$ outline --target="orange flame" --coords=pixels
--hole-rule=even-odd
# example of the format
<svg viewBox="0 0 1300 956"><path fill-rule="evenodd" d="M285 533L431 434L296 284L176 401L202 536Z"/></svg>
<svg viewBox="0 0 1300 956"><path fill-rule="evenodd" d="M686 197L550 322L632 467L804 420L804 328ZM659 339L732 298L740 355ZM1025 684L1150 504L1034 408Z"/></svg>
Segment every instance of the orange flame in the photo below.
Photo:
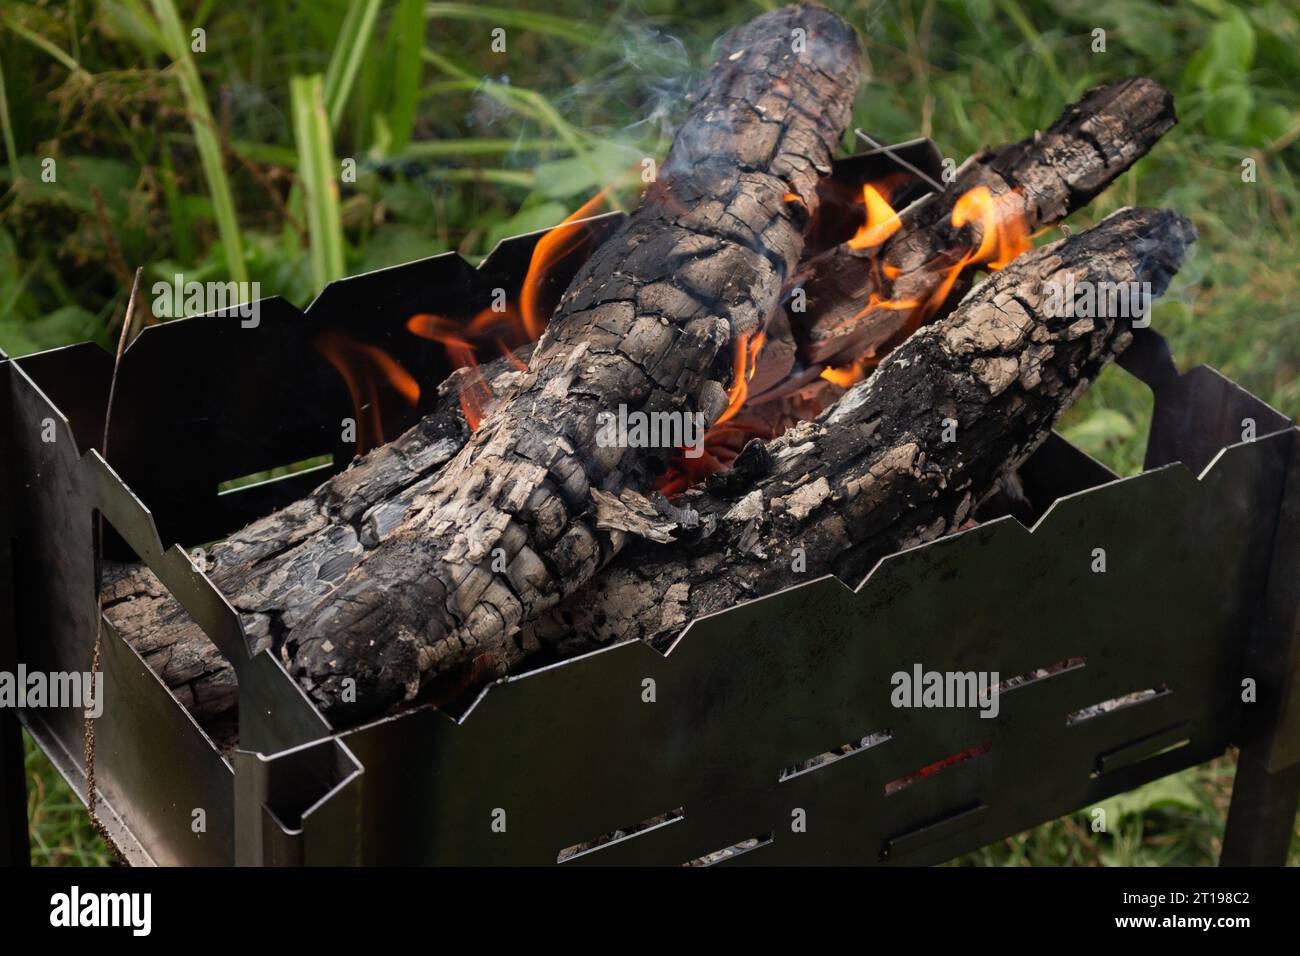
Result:
<svg viewBox="0 0 1300 956"><path fill-rule="evenodd" d="M472 432L477 431L485 415L486 408L495 396L490 386L486 381L471 351L467 357L467 365L461 367L469 370L465 372L467 379L458 390L458 398L462 413Z"/></svg>
<svg viewBox="0 0 1300 956"><path fill-rule="evenodd" d="M541 292L555 265L575 250L585 238L585 230L573 226L578 221L592 216L607 196L608 189L603 189L541 238L535 247L520 293L520 307L525 331L532 342L539 339L548 323L549 315L544 314L539 300Z"/></svg>
<svg viewBox="0 0 1300 956"><path fill-rule="evenodd" d="M377 376L383 380L413 408L419 402L420 386L399 364L380 348L328 329L315 337L314 346L336 369L344 380L356 411L358 454L364 454L384 441Z"/></svg>
<svg viewBox="0 0 1300 956"><path fill-rule="evenodd" d="M867 371L871 364L865 359L860 359L847 365L838 367L826 367L820 372L820 377L842 388L848 388L865 377Z"/></svg>
<svg viewBox="0 0 1300 956"><path fill-rule="evenodd" d="M910 179L906 174L892 174L862 187L863 222L846 244L854 250L867 250L873 287L855 320L876 309L905 313L900 331L905 335L940 311L965 269L978 265L997 271L1031 246L1023 197L1016 189L996 197L987 186L977 186L958 197L951 212L951 224L958 230L969 228L974 234L969 248L959 248L922 267L930 276L930 291L905 298L891 294L893 285L904 272L900 266L884 261L878 248L902 227L901 217L890 202L899 187ZM817 416L825 403L829 386L845 390L871 373L889 349L860 354L847 364L805 370L814 383L824 383L820 391L805 378L775 385L759 396L750 396L748 384L754 373L762 336L737 340L734 362L735 376L726 410L705 436L703 454L693 459L676 458L656 487L667 496L680 493L712 474L729 468L746 441L754 437L771 438L795 421Z"/></svg>
<svg viewBox="0 0 1300 956"><path fill-rule="evenodd" d="M981 185L972 188L956 200L951 216L952 226L959 228L978 225L980 244L944 270L941 281L929 298L922 319L932 317L943 305L962 272L969 267L983 265L996 272L1032 246L1022 199L1018 190L1014 189L995 197L988 187Z"/></svg>
<svg viewBox="0 0 1300 956"><path fill-rule="evenodd" d="M514 355L514 349L541 336L549 320L541 302L541 294L558 267L580 248L588 234L578 221L590 217L606 197L608 190L602 190L540 238L534 247L527 272L521 286L518 303L508 303L502 309L484 308L467 322L459 323L439 315L422 313L411 316L405 325L410 333L442 345L454 369L470 369L460 389L460 406L472 430L477 430L495 394L478 367L477 352L482 346L493 346L519 371L528 367Z"/></svg>
<svg viewBox="0 0 1300 956"><path fill-rule="evenodd" d="M667 472L656 482L656 489L669 496L678 494L710 475L727 469L751 436L767 436L770 432L735 419L745 406L749 395L749 384L757 369L757 359L766 341L766 333L760 332L738 336L734 344L733 382L728 391L729 402L726 408L703 436L703 448L678 449ZM688 457L683 453L688 450L698 453Z"/></svg>
<svg viewBox="0 0 1300 956"><path fill-rule="evenodd" d="M989 188L981 185L973 188L959 198L953 209L951 224L959 228L978 221L980 225L981 239L980 245L970 256L970 264L987 264L992 271L1003 268L1019 255L1031 247L1029 232L1019 191L1013 190L995 197Z"/></svg>
<svg viewBox="0 0 1300 956"><path fill-rule="evenodd" d="M760 332L754 335L744 334L738 336L735 345L735 355L733 367L733 383L728 393L730 402L727 407L714 423L715 427L724 423L734 417L744 404L748 395L748 385L756 370L756 359L766 340L766 333Z"/></svg>
<svg viewBox="0 0 1300 956"><path fill-rule="evenodd" d="M901 226L901 221L897 212L890 203L885 184L866 183L863 187L863 200L866 212L866 222L848 242L849 247L855 250L867 249L880 244L896 232Z"/></svg>

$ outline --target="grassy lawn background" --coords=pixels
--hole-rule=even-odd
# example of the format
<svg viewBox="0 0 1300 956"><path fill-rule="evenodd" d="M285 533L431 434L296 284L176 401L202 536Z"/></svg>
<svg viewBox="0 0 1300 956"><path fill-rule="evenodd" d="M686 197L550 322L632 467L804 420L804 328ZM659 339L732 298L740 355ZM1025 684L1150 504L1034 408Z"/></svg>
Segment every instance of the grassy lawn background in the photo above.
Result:
<svg viewBox="0 0 1300 956"><path fill-rule="evenodd" d="M680 0L482 5L414 0L321 0L291 4L231 0L173 4L173 0L7 1L0 13L0 113L5 161L0 170L0 347L15 355L90 338L107 344L121 316L132 270L143 264L147 286L180 271L197 280L246 277L303 305L327 280L452 249L480 258L503 236L552 225L606 184L625 207L635 202L640 156L663 156L689 86L708 67L708 47L724 29L777 4ZM1125 204L1170 205L1194 219L1202 240L1153 317L1184 368L1207 362L1292 416L1300 409L1300 306L1296 306L1300 155L1300 16L1294 2L1107 0L860 0L829 3L863 33L871 78L857 97L855 123L888 142L926 134L958 162L982 145L1013 141L1045 126L1088 86L1134 73L1149 74L1175 90L1181 123L1154 151L1071 223L1085 226ZM1111 801L1111 834L1091 834L1081 813L988 848L963 862L995 864L1212 863L1231 787L1232 763L1223 759ZM1151 400L1144 387L1112 368L1063 423L1067 436L1126 475L1139 469ZM46 761L29 748L30 813L36 862L101 864L109 860L78 805ZM333 170L347 157L358 169L336 206L308 187L314 162ZM313 128L303 116L316 73L330 122ZM491 51L491 30L506 29L507 52ZM1242 182L1242 161L1255 161L1257 182ZM46 158L56 161L57 182L40 179ZM204 52L189 51L194 27L203 29ZM1098 28L1105 30L1106 52L1093 51Z"/></svg>

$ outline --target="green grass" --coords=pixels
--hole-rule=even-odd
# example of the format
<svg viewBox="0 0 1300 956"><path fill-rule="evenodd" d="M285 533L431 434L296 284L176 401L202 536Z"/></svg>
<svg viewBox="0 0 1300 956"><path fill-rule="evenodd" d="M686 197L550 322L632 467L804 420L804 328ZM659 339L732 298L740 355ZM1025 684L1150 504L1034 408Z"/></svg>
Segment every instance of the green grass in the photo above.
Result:
<svg viewBox="0 0 1300 956"><path fill-rule="evenodd" d="M326 279L454 249L478 258L505 235L549 225L611 181L625 206L635 200L636 177L627 175L641 155L663 156L686 92L707 63L708 47L724 29L776 3L548 1L544 14L523 3L316 0L310 4L152 0L8 1L0 14L0 121L6 156L0 177L0 347L17 354L105 335L112 316L121 314L129 279L107 254L89 187L102 194L109 226L127 270L144 264L147 283L179 271L198 279L257 278L263 290L305 304ZM1202 240L1153 318L1184 368L1207 362L1288 414L1300 412L1300 312L1295 295L1300 263L1300 13L1291 1L1158 0L836 0L830 3L862 32L871 75L856 100L855 122L880 139L929 135L953 159L1042 128L1086 86L1134 73L1151 75L1175 90L1181 123L1153 152L1071 224L1084 227L1124 204L1169 205L1194 219ZM1213 863L1230 785L1227 759L1147 788L1119 807L1109 835L1092 835L1081 813L988 848L965 861L993 864ZM1151 401L1144 387L1114 368L1066 418L1065 434L1123 474L1138 471ZM43 761L29 756L29 768L44 789L41 818L42 861L96 861L95 842ZM359 176L332 203L322 183L344 158L355 159ZM321 121L312 92L293 79L321 74ZM58 182L41 182L41 161L57 160ZM507 52L491 51L490 31L507 30ZM194 27L206 30L206 53L189 50ZM1242 182L1242 159L1256 161L1258 182ZM1106 53L1092 52L1094 29L1106 30Z"/></svg>
<svg viewBox="0 0 1300 956"><path fill-rule="evenodd" d="M76 795L32 741L25 731L23 736L27 790L27 809L29 825L31 859L34 865L57 866L107 866L113 862L113 855L92 828L84 808Z"/></svg>

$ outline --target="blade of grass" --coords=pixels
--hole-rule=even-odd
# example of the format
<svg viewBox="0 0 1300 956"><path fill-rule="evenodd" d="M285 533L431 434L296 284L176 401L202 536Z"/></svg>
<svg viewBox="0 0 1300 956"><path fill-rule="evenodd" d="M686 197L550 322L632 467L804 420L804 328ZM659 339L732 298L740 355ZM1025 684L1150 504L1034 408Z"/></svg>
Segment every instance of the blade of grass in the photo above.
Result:
<svg viewBox="0 0 1300 956"><path fill-rule="evenodd" d="M339 30L322 85L321 93L329 132L336 130L344 108L351 93L358 69L371 35L379 6L378 0L354 0L349 5ZM291 187L286 206L289 212L288 218L301 218L304 212L304 171L299 163L299 178ZM287 220L283 232L286 246L291 249L298 240ZM315 269L315 260L313 257L313 276L317 284L317 292L323 286ZM310 237L318 235L311 227L311 211L307 210ZM318 242L314 238L310 240L315 258ZM302 144L300 140L297 155L302 158ZM329 154L332 162L332 140Z"/></svg>
<svg viewBox="0 0 1300 956"><path fill-rule="evenodd" d="M216 133L216 128L197 67L191 55L188 40L173 0L151 0L167 51L172 60L190 119L196 146L207 183L230 278L237 282L248 282L243 255L243 247L232 195Z"/></svg>
<svg viewBox="0 0 1300 956"><path fill-rule="evenodd" d="M393 158L411 158L464 157L470 156L499 155L521 152L549 153L567 151L567 144L554 139L527 139L486 138L480 139L434 140L413 142Z"/></svg>
<svg viewBox="0 0 1300 956"><path fill-rule="evenodd" d="M389 111L389 126L392 137L391 150L397 153L410 142L413 132L417 107L421 91L421 78L423 63L420 53L424 45L425 25L422 6L423 0L399 0L392 27L396 34L396 58L392 107Z"/></svg>
<svg viewBox="0 0 1300 956"><path fill-rule="evenodd" d="M369 41L380 6L380 0L353 0L349 7L329 62L323 83L323 95L331 130L336 130Z"/></svg>
<svg viewBox="0 0 1300 956"><path fill-rule="evenodd" d="M77 73L84 72L79 62L46 38L41 36L10 20L5 20L6 24L11 30L31 44L45 52L56 60L71 72Z"/></svg>
<svg viewBox="0 0 1300 956"><path fill-rule="evenodd" d="M3 140L10 173L11 185L17 183L21 175L18 163L18 156L10 118L4 78L3 64L0 62L0 130L3 134Z"/></svg>
<svg viewBox="0 0 1300 956"><path fill-rule="evenodd" d="M1006 14L1014 23L1025 39L1034 50L1047 69L1063 96L1068 96L1070 86L1060 69L1050 49L1016 0L1000 0L1000 6Z"/></svg>
<svg viewBox="0 0 1300 956"><path fill-rule="evenodd" d="M308 77L296 76L290 79L292 118L298 153L298 180L302 187L303 201L307 215L312 276L316 293L334 279L344 275L343 244L337 181L334 175L334 157L328 117L324 103L322 77L316 74Z"/></svg>

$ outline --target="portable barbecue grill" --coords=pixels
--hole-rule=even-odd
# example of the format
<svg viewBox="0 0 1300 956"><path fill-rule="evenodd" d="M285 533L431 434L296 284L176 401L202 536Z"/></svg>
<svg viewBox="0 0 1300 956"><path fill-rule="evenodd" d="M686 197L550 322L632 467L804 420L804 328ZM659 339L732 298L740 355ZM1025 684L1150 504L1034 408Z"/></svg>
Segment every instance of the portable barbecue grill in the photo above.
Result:
<svg viewBox="0 0 1300 956"><path fill-rule="evenodd" d="M666 656L641 643L623 644L494 684L458 719L427 705L336 733L269 651L250 655L237 615L186 552L302 496L352 456L338 430L352 403L337 375L309 346L318 331L335 328L382 346L424 383L448 373L442 351L401 332L408 316L481 299L494 287L518 288L537 235L506 240L478 270L453 253L334 283L303 313L278 298L262 302L259 326L245 329L233 311L147 328L120 363L107 462L100 452L113 358L90 342L0 363L0 667L85 672L96 632L95 514L109 524L108 557L146 562L236 669L239 686L239 748L226 755L106 620L103 634L104 712L95 725L98 814L121 855L132 864L427 864L935 863L1242 747L1222 859L1232 863L1282 863L1300 791L1300 432L1283 416L1208 367L1179 376L1162 338L1142 330L1121 363L1155 392L1145 473L1123 480L1055 434L1020 471L1029 498L1039 509L1032 531L1009 515L884 560L857 590L825 577L695 622ZM971 709L893 709L890 676L918 665L941 671L997 670L1005 684L995 719ZM27 708L17 718L85 800L81 711ZM3 713L3 857L27 859L22 748L12 711ZM221 482L321 454L333 464L218 494ZM879 156L844 163L840 176L868 176L859 166L889 161ZM415 421L420 409L400 409L389 438ZM1243 679L1257 682L1257 703L1243 703ZM618 226L617 214L594 224L597 237ZM934 160L931 148L914 145L913 161ZM1106 572L1093 572L1096 548L1105 549ZM1241 441L1246 418L1258 437Z"/></svg>

